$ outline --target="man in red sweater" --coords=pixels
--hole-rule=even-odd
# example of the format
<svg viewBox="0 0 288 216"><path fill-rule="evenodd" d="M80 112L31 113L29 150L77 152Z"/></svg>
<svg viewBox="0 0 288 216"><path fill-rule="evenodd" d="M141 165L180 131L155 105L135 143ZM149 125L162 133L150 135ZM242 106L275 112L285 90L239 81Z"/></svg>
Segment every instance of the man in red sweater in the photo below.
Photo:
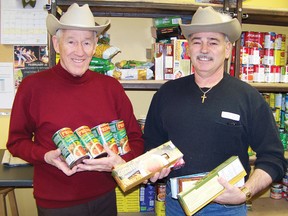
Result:
<svg viewBox="0 0 288 216"><path fill-rule="evenodd" d="M143 146L142 133L134 115L132 106L121 84L114 78L93 72L88 68L96 47L99 34L108 27L109 21L104 25L95 26L94 17L87 4L81 7L73 3L59 21L51 13L47 18L47 28L52 37L54 48L60 55L60 62L55 66L47 70L26 77L19 86L12 109L7 149L15 156L19 157L34 165L34 177L33 181L34 193L39 216L62 216L117 215L115 192L116 183L111 176L111 170L116 165L132 159L143 153ZM53 134L61 128L68 127L73 130L84 125L91 127L118 119L124 120L131 151L121 157L105 147L109 156L97 159L87 159L70 169L66 163L61 157L61 152L52 141Z"/></svg>

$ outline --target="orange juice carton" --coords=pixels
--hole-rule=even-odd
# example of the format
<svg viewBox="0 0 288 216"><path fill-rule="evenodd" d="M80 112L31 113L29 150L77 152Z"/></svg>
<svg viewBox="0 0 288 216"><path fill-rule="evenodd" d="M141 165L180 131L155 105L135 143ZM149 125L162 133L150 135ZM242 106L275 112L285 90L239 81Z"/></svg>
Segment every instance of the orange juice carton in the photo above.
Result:
<svg viewBox="0 0 288 216"><path fill-rule="evenodd" d="M166 167L177 168L183 166L183 155L177 147L170 141L169 141L155 148L124 164L115 167L112 171L112 175L120 187L124 192L132 188L153 176L157 172Z"/></svg>

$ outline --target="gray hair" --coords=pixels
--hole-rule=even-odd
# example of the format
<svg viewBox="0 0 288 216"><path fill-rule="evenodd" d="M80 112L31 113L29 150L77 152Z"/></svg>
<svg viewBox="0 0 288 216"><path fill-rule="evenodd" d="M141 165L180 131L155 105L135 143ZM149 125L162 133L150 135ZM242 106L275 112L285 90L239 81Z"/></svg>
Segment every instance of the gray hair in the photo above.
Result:
<svg viewBox="0 0 288 216"><path fill-rule="evenodd" d="M56 35L58 42L60 40L63 34L63 29L58 29L55 34L55 37ZM94 39L96 43L97 33L96 31L93 31L94 37L96 39Z"/></svg>

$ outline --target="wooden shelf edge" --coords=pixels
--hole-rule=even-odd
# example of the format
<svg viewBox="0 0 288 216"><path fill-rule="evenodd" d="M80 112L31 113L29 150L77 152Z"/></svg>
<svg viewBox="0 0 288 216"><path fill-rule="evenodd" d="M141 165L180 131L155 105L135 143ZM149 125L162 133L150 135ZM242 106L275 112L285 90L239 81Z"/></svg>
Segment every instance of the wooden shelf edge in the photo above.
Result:
<svg viewBox="0 0 288 216"><path fill-rule="evenodd" d="M168 81L169 80L119 80L119 81L125 89L130 90L134 90L132 89L139 90L158 90L164 83ZM261 92L273 92L275 93L288 92L288 83L248 83L252 86Z"/></svg>
<svg viewBox="0 0 288 216"><path fill-rule="evenodd" d="M263 92L288 92L288 83L248 83L252 86L255 87L258 91Z"/></svg>
<svg viewBox="0 0 288 216"><path fill-rule="evenodd" d="M124 89L129 90L157 90L167 81L165 80L119 80L119 81L122 85Z"/></svg>

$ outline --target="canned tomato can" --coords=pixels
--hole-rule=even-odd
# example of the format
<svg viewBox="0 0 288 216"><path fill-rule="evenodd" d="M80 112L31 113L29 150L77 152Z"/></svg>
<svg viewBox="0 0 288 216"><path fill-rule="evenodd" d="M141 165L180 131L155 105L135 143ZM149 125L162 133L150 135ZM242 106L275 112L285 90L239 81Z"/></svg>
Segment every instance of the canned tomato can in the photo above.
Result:
<svg viewBox="0 0 288 216"><path fill-rule="evenodd" d="M144 130L145 126L146 118L142 117L144 118L139 118L137 121L143 134L144 134ZM230 68L230 75L231 73L231 66ZM231 65L233 65L232 63Z"/></svg>
<svg viewBox="0 0 288 216"><path fill-rule="evenodd" d="M111 131L113 134L117 144L120 154L123 155L131 151L127 134L124 122L123 120L114 120L109 124Z"/></svg>
<svg viewBox="0 0 288 216"><path fill-rule="evenodd" d="M95 137L99 139L99 140L102 145L107 144L107 145L114 153L119 154L120 154L116 141L112 133L110 128L109 123L103 123L101 124L96 126L92 128L91 129L91 130Z"/></svg>
<svg viewBox="0 0 288 216"><path fill-rule="evenodd" d="M86 151L81 144L79 140L75 134L73 132L71 128L66 127L57 131L52 137L53 142L55 143L58 148L60 148L61 152L62 155L69 167L71 168L76 165L80 163L85 159L89 158L89 156Z"/></svg>
<svg viewBox="0 0 288 216"><path fill-rule="evenodd" d="M107 156L107 154L99 140L97 139L91 131L91 129L87 126L82 126L78 128L74 131L74 132L80 141L82 145L89 153L91 157L92 158L96 158L100 157Z"/></svg>

